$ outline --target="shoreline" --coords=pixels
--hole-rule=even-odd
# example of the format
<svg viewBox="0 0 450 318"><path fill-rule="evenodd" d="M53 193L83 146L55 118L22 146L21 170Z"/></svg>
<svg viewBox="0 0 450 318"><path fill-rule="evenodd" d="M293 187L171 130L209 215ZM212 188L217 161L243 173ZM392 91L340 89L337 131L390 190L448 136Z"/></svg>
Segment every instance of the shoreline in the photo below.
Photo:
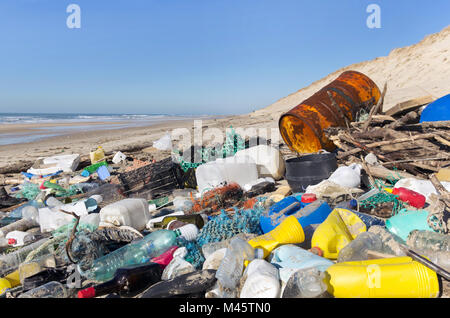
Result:
<svg viewBox="0 0 450 318"><path fill-rule="evenodd" d="M105 122L96 122L90 125L91 129L83 131L70 131L62 135L48 137L31 142L0 145L0 167L2 171L17 164L30 165L40 157L47 157L62 154L75 154L86 155L101 145L106 152L126 151L135 148L150 148L149 152L156 160L160 160L170 155L170 151L162 151L152 148L153 142L177 128L186 128L192 132L195 120L202 120L203 128L218 128L224 131L231 126L235 128L241 127L246 128L253 125L260 127L269 127L269 123L276 127L276 122L270 123L269 118L253 117L247 115L235 115L227 116L219 115L215 117L202 118L202 117L166 121L129 126L106 129L94 129ZM23 129L35 129L37 133L43 124L20 124L15 127L16 133ZM51 125L63 127L67 124L51 123ZM72 126L79 125L75 122ZM4 130L5 126L0 128ZM87 123L83 122L83 126Z"/></svg>

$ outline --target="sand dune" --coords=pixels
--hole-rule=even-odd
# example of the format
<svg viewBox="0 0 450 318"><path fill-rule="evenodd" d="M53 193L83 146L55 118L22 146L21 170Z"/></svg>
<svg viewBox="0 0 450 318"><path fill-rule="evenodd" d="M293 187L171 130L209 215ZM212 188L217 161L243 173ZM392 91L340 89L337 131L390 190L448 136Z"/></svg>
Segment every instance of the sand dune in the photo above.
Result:
<svg viewBox="0 0 450 318"><path fill-rule="evenodd" d="M251 113L252 117L266 116L270 115L274 121L278 121L280 115L294 107L339 76L343 72L349 70L355 70L365 74L375 81L381 90L385 82L389 83L385 99L384 112L398 103L409 99L429 95L438 98L450 93L450 25L440 32L427 36L420 42L411 46L395 49L387 56L377 58L373 60L350 65L334 72L306 87L279 100L266 108Z"/></svg>

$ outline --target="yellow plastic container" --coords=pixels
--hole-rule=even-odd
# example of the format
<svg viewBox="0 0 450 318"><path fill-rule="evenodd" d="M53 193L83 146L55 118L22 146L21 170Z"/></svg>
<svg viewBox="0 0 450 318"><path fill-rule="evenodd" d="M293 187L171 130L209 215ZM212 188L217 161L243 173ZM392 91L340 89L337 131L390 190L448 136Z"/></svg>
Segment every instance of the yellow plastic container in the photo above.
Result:
<svg viewBox="0 0 450 318"><path fill-rule="evenodd" d="M264 254L264 258L268 256L272 250L281 244L293 244L302 243L305 239L305 235L302 227L295 216L291 215L282 222L273 230L265 234L252 239L248 242L252 247L257 248L263 249Z"/></svg>
<svg viewBox="0 0 450 318"><path fill-rule="evenodd" d="M17 270L12 273L2 278L0 278L0 294L2 294L5 290L9 288L13 288L18 286L22 283L20 283L19 274L18 270Z"/></svg>
<svg viewBox="0 0 450 318"><path fill-rule="evenodd" d="M100 145L95 151L91 152L90 151L90 156L91 164L94 164L99 162L105 160L105 154L103 149Z"/></svg>
<svg viewBox="0 0 450 318"><path fill-rule="evenodd" d="M409 257L395 257L391 258L379 259L365 261L345 262L332 265L325 272L325 282L328 287L328 292L337 298L436 298L439 294L439 285L436 273L432 270Z"/></svg>
<svg viewBox="0 0 450 318"><path fill-rule="evenodd" d="M362 220L357 215L346 209L337 208L332 211L324 222L318 226L313 235L311 241L312 248L319 248L323 253L323 257L330 259L337 259L340 250L353 240L359 234L367 230L366 226Z"/></svg>

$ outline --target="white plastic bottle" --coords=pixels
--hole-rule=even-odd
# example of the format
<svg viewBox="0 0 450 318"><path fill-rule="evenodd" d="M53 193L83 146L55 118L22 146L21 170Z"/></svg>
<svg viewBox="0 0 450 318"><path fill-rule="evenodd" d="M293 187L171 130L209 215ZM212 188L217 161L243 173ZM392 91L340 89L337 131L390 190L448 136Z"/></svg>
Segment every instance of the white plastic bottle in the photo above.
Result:
<svg viewBox="0 0 450 318"><path fill-rule="evenodd" d="M262 259L255 259L249 263L243 275L245 282L240 293L240 298L280 298L281 287L278 269L273 265Z"/></svg>
<svg viewBox="0 0 450 318"><path fill-rule="evenodd" d="M25 242L26 239L31 237L33 235L29 233L21 231L11 231L6 235L6 239L12 239L16 241L16 242L13 246L15 247L22 246L26 243Z"/></svg>
<svg viewBox="0 0 450 318"><path fill-rule="evenodd" d="M131 199L126 199L113 203L102 208L100 212L100 224L103 225L104 223L109 224L107 223L117 226L121 226L123 225L132 227L139 231L144 230L146 225L150 218L149 206L147 200L138 198L129 198Z"/></svg>

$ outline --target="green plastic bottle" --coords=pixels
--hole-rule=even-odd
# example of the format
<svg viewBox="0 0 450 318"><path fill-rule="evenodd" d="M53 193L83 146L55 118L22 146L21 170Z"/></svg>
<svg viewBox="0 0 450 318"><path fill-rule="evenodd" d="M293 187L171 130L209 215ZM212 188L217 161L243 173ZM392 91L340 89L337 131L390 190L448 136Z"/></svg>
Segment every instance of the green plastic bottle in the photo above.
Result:
<svg viewBox="0 0 450 318"><path fill-rule="evenodd" d="M126 245L112 252L93 261L91 268L84 272L80 266L78 266L78 270L82 276L94 281L102 282L110 280L114 277L115 273L118 268L134 265L143 264L160 255L176 244L176 238L181 235L188 239L193 239L189 237L190 233L185 233L183 227L173 231L164 229L153 232L137 242Z"/></svg>

